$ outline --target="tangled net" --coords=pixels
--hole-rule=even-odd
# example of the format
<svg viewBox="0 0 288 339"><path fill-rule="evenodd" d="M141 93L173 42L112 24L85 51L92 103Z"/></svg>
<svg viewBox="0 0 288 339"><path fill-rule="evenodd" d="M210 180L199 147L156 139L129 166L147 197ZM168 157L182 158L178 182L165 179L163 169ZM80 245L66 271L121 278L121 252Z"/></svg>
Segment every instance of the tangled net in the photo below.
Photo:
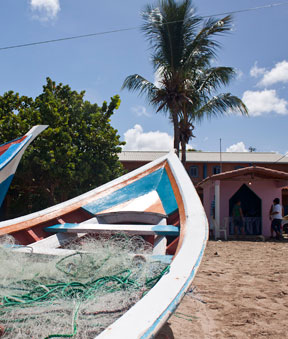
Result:
<svg viewBox="0 0 288 339"><path fill-rule="evenodd" d="M11 250L11 238L7 238L0 248L0 338L46 338L93 338L97 335L124 313L155 285L162 276L170 268L165 264L150 258L152 248L140 237L130 237L120 234L115 236L105 236L97 239L87 236L70 244L68 248L76 251L70 255L64 257L19 253Z"/></svg>

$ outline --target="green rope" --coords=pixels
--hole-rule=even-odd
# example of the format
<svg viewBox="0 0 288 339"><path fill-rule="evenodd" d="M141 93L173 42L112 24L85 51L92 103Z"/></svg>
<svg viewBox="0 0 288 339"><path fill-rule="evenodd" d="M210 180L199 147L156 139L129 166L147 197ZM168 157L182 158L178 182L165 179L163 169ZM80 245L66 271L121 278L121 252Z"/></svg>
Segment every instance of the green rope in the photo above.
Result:
<svg viewBox="0 0 288 339"><path fill-rule="evenodd" d="M170 265L166 266L158 276L151 278L147 280L146 281L146 285L150 290L162 277L162 276L168 273L169 273L170 269Z"/></svg>
<svg viewBox="0 0 288 339"><path fill-rule="evenodd" d="M81 303L79 302L74 313L73 322L73 333L71 334L53 334L49 335L43 339L58 338L63 338L72 337L77 334L77 325L76 320L80 307Z"/></svg>
<svg viewBox="0 0 288 339"><path fill-rule="evenodd" d="M177 312L176 311L173 315L176 317L189 321L193 322L191 321L195 320L199 318L195 316L191 316L183 313Z"/></svg>

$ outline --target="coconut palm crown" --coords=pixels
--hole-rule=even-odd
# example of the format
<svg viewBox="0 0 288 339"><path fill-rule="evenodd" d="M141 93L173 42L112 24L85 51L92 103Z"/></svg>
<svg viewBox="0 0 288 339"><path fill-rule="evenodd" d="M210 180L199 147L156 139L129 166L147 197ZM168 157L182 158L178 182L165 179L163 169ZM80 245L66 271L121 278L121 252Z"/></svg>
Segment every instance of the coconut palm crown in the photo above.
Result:
<svg viewBox="0 0 288 339"><path fill-rule="evenodd" d="M152 53L152 62L154 70L159 76L160 80L158 84L154 84L140 75L136 74L131 75L126 78L122 87L146 95L149 102L155 107L157 112L161 111L168 113L174 127L174 147L179 155L179 145L181 139L182 157L185 152L186 145L193 136L194 122L200 120L205 116L211 117L215 115L220 115L232 111L237 111L243 114L247 114L247 109L240 99L228 93L215 95L221 86L227 85L235 75L234 69L230 67L211 67L211 63L215 58L219 44L214 40L216 36L230 31L232 19L229 15L220 20L212 18L205 20L195 14L195 10L192 4L192 0L177 1L173 0L159 0L156 7L148 5L142 14L144 22L142 29L150 45ZM183 159L185 163L185 154Z"/></svg>

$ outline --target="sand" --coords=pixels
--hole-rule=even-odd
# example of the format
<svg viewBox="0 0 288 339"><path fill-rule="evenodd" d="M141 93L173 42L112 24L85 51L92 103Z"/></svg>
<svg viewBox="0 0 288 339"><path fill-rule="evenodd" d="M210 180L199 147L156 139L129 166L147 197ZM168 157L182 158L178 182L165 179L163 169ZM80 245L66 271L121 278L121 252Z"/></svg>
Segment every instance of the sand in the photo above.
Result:
<svg viewBox="0 0 288 339"><path fill-rule="evenodd" d="M209 241L200 267L191 287L193 291L186 295L175 313L169 320L168 324L173 333L175 339L206 338L276 338L288 338L288 242ZM167 335L162 338L173 338L173 335Z"/></svg>

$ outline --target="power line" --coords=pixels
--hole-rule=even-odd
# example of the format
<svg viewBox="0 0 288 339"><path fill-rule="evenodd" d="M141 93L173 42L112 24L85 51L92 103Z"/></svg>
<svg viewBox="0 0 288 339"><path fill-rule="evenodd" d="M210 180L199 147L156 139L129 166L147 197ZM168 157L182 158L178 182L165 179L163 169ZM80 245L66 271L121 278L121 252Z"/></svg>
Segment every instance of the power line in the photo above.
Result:
<svg viewBox="0 0 288 339"><path fill-rule="evenodd" d="M269 8L285 5L287 5L288 3L288 1L283 1L285 2L274 3L266 5L255 7L239 10L237 10L229 12L224 12L217 14L202 16L204 18L216 16L223 15L235 14L240 13L246 12L259 10Z"/></svg>
<svg viewBox="0 0 288 339"><path fill-rule="evenodd" d="M87 34L74 36L55 39L48 40L29 43L0 47L0 51L11 49L26 47L51 43L70 40L85 38L95 36L105 35L110 34L127 31L134 30L139 28L139 26L133 26L135 27L131 27L120 29L106 31ZM203 16L201 17L204 18L225 15L241 13L246 12L259 10L269 8L285 5L288 5L288 1L283 1L285 2L274 3L262 6L233 11Z"/></svg>
<svg viewBox="0 0 288 339"><path fill-rule="evenodd" d="M139 27L137 26L128 28L113 30L101 32L87 34L75 36L68 37L55 39L37 42L28 43L24 44L14 45L5 47L1 47L0 50L4 50L16 48L26 47L43 44L51 43L69 40L78 39L95 36L100 35L110 34L120 32L132 30L133 30Z"/></svg>
<svg viewBox="0 0 288 339"><path fill-rule="evenodd" d="M285 154L275 161L273 162L275 163L279 162L281 160L285 157L287 156L288 152L285 153Z"/></svg>

